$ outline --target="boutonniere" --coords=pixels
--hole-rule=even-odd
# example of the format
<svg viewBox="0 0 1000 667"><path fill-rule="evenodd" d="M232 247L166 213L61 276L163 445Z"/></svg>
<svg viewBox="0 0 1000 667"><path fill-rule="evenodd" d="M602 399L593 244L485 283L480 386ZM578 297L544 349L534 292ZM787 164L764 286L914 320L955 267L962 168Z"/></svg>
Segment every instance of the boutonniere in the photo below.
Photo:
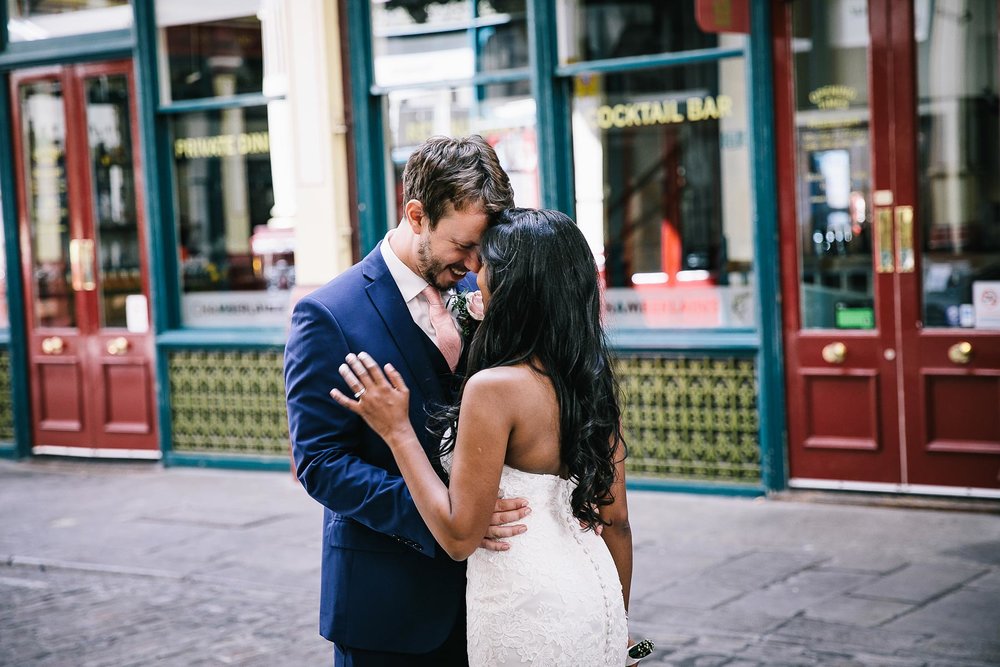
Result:
<svg viewBox="0 0 1000 667"><path fill-rule="evenodd" d="M468 338L473 334L484 316L484 307L481 292L477 291L461 291L452 296L449 305L455 311L463 337Z"/></svg>

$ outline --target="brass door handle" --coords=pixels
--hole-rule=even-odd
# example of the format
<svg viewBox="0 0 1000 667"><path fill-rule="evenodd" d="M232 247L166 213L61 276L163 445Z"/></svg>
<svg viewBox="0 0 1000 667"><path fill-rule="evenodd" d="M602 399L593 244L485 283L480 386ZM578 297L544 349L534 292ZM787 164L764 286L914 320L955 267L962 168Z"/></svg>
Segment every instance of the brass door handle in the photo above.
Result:
<svg viewBox="0 0 1000 667"><path fill-rule="evenodd" d="M75 291L92 291L96 289L95 265L95 248L93 239L72 239L70 243L69 250L72 286Z"/></svg>
<svg viewBox="0 0 1000 667"><path fill-rule="evenodd" d="M913 206L896 206L895 213L895 223L897 238L897 269L899 273L912 273L915 268L913 216Z"/></svg>
<svg viewBox="0 0 1000 667"><path fill-rule="evenodd" d="M827 363L834 364L843 364L846 358L847 348L845 344L841 342L836 342L826 345L822 350L822 357Z"/></svg>
<svg viewBox="0 0 1000 667"><path fill-rule="evenodd" d="M54 336L43 339L41 343L42 352L47 355L60 355L65 349L65 342L58 336Z"/></svg>
<svg viewBox="0 0 1000 667"><path fill-rule="evenodd" d="M108 342L106 348L108 354L118 356L125 354L129 348L130 345L128 340L124 337L118 337Z"/></svg>
<svg viewBox="0 0 1000 667"><path fill-rule="evenodd" d="M947 354L950 361L956 364L966 365L970 362L973 350L971 343L963 341L949 347Z"/></svg>
<svg viewBox="0 0 1000 667"><path fill-rule="evenodd" d="M876 269L878 273L891 273L895 271L893 245L893 212L890 206L875 208L875 228L874 233L876 248Z"/></svg>

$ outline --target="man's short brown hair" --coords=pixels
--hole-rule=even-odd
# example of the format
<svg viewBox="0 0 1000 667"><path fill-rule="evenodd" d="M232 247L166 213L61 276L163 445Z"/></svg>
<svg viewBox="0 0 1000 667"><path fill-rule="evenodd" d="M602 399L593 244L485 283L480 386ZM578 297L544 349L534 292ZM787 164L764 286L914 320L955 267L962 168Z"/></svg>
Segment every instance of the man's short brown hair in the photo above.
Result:
<svg viewBox="0 0 1000 667"><path fill-rule="evenodd" d="M479 134L461 138L438 136L429 138L410 155L403 173L403 203L414 199L421 202L432 229L446 212L450 203L456 211L465 211L474 207L481 208L491 223L500 211L513 206L513 192L508 175L504 171L493 148Z"/></svg>

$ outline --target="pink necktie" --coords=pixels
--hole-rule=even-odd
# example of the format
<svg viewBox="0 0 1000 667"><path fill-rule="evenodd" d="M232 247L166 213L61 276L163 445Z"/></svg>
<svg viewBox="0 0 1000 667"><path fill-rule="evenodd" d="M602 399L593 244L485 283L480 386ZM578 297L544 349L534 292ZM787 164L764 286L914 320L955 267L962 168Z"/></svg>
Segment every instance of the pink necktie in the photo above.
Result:
<svg viewBox="0 0 1000 667"><path fill-rule="evenodd" d="M440 293L435 286L429 285L421 292L429 305L429 312L431 324L437 339L436 343L452 371L456 369L462 351L462 342L454 321L450 313L445 307Z"/></svg>

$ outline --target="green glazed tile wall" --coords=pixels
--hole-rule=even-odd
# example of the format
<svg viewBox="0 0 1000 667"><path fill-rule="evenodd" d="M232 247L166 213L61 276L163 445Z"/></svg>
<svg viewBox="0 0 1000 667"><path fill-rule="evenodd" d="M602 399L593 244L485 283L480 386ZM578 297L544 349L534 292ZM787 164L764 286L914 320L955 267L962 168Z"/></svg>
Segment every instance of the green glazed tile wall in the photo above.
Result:
<svg viewBox="0 0 1000 667"><path fill-rule="evenodd" d="M289 439L285 406L282 366L282 352L278 350L240 350L210 351L173 351L169 357L169 376L173 422L173 450L181 452L287 456L289 449Z"/></svg>
<svg viewBox="0 0 1000 667"><path fill-rule="evenodd" d="M14 438L12 395L12 390L10 372L10 358L8 349L0 348L0 442L13 442Z"/></svg>
<svg viewBox="0 0 1000 667"><path fill-rule="evenodd" d="M625 397L624 424L629 446L628 470L645 476L753 483L760 481L756 371L752 358L693 358L644 355L622 355L617 359L620 383ZM173 449L180 452L287 456L288 438L280 351L178 351L170 354L169 365L173 423ZM0 354L0 383L4 382L6 357ZM9 388L0 398L0 407L9 397ZM0 408L0 438L5 425Z"/></svg>
<svg viewBox="0 0 1000 667"><path fill-rule="evenodd" d="M751 358L694 358L634 355L623 355L618 358L619 379L625 398L623 422L629 447L628 470L648 476L754 483L760 481L759 433L755 363Z"/></svg>

